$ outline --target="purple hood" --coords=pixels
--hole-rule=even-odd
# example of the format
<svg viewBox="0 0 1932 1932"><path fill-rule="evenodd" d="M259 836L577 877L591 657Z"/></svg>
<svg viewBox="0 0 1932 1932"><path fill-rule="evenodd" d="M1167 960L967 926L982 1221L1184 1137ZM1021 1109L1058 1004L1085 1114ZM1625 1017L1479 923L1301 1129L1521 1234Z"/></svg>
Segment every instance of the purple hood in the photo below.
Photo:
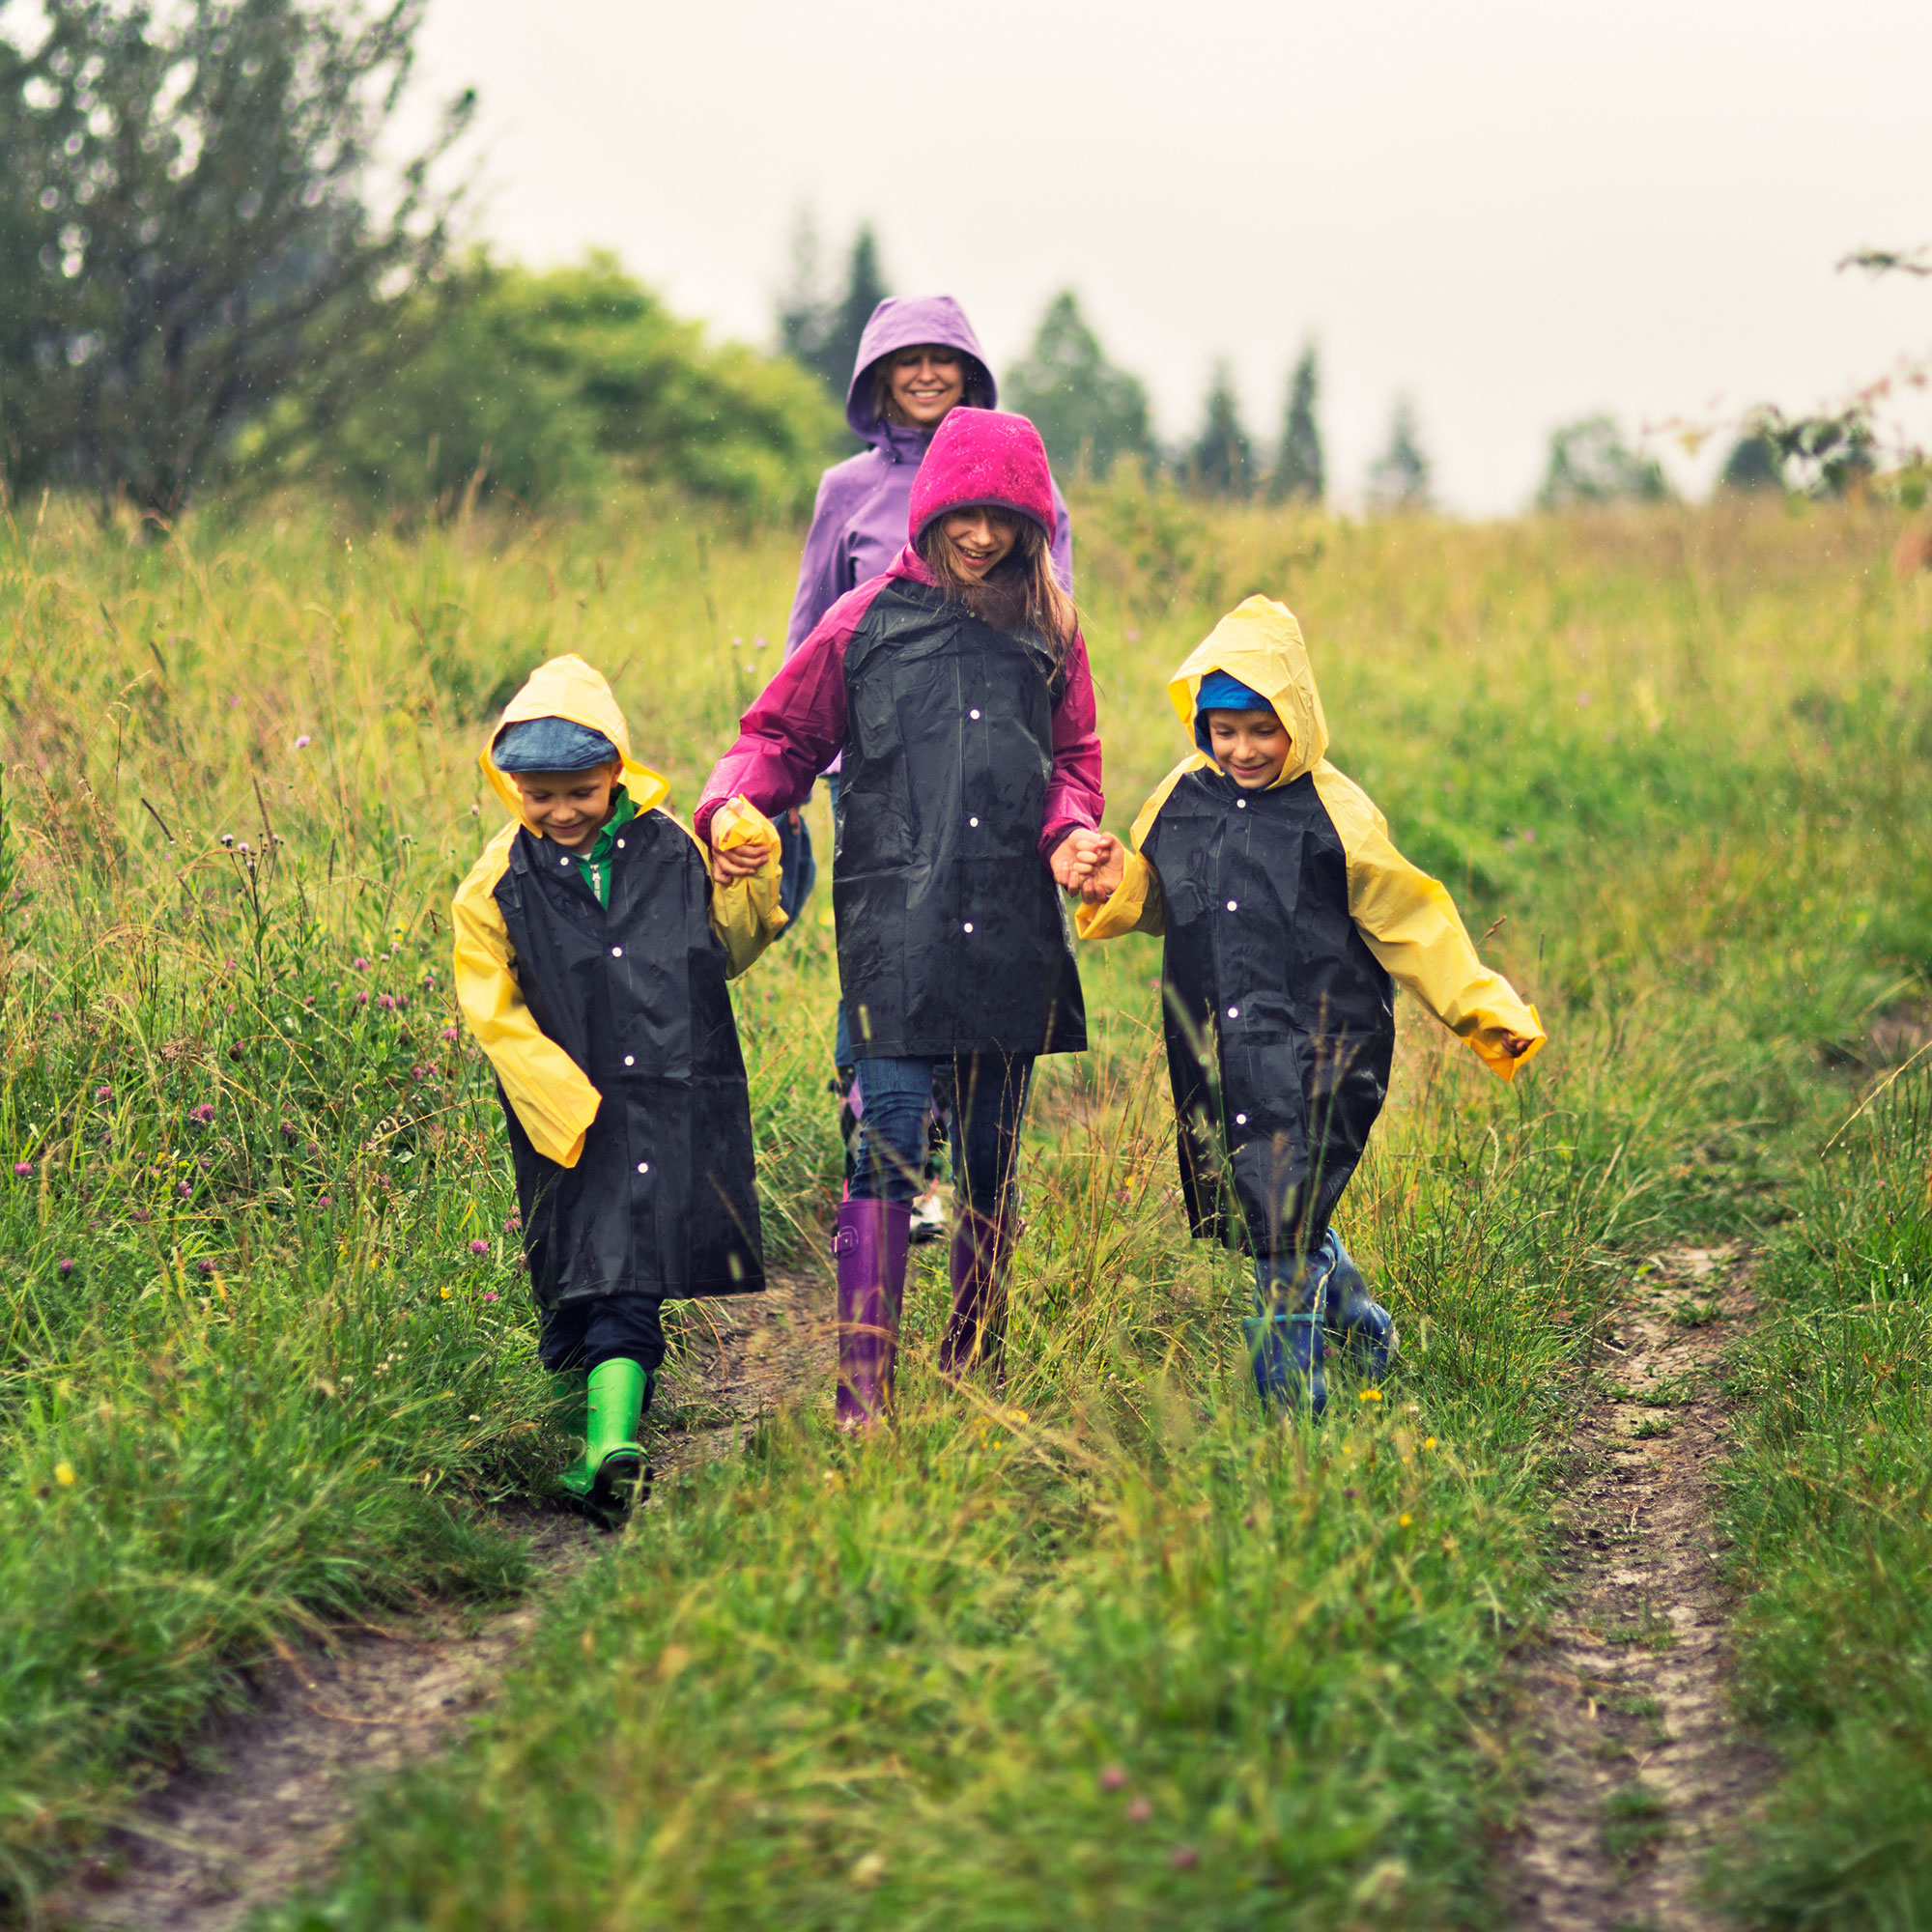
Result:
<svg viewBox="0 0 1932 1932"><path fill-rule="evenodd" d="M929 343L956 350L968 362L962 406L984 409L997 407L997 386L975 332L956 299L944 295L914 298L887 298L876 306L863 332L847 398L846 419L857 437L875 445L883 440L889 425L883 424L874 411L872 396L872 367L881 358L902 349Z"/></svg>

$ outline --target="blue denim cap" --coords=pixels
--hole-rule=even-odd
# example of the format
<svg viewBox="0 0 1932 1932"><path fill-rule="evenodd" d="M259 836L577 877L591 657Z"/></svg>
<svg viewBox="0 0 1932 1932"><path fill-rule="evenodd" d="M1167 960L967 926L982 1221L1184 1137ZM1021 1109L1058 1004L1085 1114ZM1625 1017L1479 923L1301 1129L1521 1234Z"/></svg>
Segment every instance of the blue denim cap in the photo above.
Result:
<svg viewBox="0 0 1932 1932"><path fill-rule="evenodd" d="M565 718L546 717L517 722L504 727L493 745L493 757L498 769L506 773L570 773L591 769L619 759L617 749L606 735Z"/></svg>
<svg viewBox="0 0 1932 1932"><path fill-rule="evenodd" d="M1196 700L1195 738L1201 750L1212 753L1205 714L1208 710L1272 711L1273 707L1268 699L1226 671L1216 668L1208 671L1202 678Z"/></svg>

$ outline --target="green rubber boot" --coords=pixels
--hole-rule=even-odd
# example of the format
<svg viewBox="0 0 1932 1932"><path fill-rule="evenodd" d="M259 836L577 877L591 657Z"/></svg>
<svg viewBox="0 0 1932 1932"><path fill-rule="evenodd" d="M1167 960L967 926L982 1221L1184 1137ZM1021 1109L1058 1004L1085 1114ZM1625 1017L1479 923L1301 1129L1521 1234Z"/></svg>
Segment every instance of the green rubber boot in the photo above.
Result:
<svg viewBox="0 0 1932 1932"><path fill-rule="evenodd" d="M584 1455L558 1479L565 1497L606 1528L616 1528L634 1506L648 1497L651 1476L637 1434L652 1391L652 1378L637 1361L612 1358L590 1372L587 1380L587 1417Z"/></svg>

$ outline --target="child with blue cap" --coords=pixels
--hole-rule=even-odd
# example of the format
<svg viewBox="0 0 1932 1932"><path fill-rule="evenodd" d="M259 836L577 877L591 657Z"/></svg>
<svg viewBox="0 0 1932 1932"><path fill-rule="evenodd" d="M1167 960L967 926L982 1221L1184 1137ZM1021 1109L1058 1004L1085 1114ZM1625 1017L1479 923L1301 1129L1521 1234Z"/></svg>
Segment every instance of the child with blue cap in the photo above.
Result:
<svg viewBox="0 0 1932 1932"><path fill-rule="evenodd" d="M541 1318L540 1357L582 1420L582 1451L559 1480L564 1498L611 1528L648 1490L639 1429L666 1349L660 1310L665 1299L745 1293L764 1286L747 1078L725 981L747 968L781 927L777 831L740 798L727 802L712 820L712 844L745 858L744 875L714 885L703 849L666 809L668 782L631 757L626 724L606 680L583 661L566 656L541 666L506 709L480 763L512 819L491 841L454 898L455 987L461 1009L497 1072L516 1174L524 1247Z"/></svg>
<svg viewBox="0 0 1932 1932"><path fill-rule="evenodd" d="M1373 802L1326 760L1327 728L1297 621L1282 604L1255 595L1228 615L1174 674L1169 696L1198 748L1158 787L1134 823L1132 853L1112 838L1082 886L1081 936L1097 941L1135 931L1164 935L1162 992L1183 1191L1195 1235L1245 1245L1256 1260L1256 1315L1243 1325L1264 1404L1322 1412L1329 1344L1378 1378L1396 1351L1396 1330L1329 1224L1386 1097L1394 1042L1394 984L1402 983L1505 1081L1546 1041L1536 1010L1480 960L1446 891L1398 853Z"/></svg>

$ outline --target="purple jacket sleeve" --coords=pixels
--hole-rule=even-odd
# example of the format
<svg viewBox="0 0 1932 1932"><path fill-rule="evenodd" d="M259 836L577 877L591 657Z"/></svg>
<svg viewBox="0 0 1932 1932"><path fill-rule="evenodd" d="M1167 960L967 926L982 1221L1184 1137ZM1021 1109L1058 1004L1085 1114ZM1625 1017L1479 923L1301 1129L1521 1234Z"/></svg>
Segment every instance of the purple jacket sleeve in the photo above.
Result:
<svg viewBox="0 0 1932 1932"><path fill-rule="evenodd" d="M1095 699L1085 639L1077 631L1065 662L1065 691L1052 717L1053 766L1046 792L1043 831L1038 848L1046 857L1074 829L1097 829L1104 810L1101 746L1097 731Z"/></svg>
<svg viewBox="0 0 1932 1932"><path fill-rule="evenodd" d="M838 598L742 717L740 735L710 775L693 817L697 838L706 841L712 814L727 798L741 794L770 818L806 801L818 775L841 750L847 733L843 660L847 643L885 580L882 576Z"/></svg>
<svg viewBox="0 0 1932 1932"><path fill-rule="evenodd" d="M1050 555L1055 574L1069 596L1074 595L1074 584L1070 522L1066 504L1056 480L1053 484L1053 495L1057 517L1056 534L1051 547Z"/></svg>
<svg viewBox="0 0 1932 1932"><path fill-rule="evenodd" d="M785 638L784 656L787 661L798 651L842 592L838 580L841 545L845 524L845 506L839 498L833 470L822 476L801 559L798 582Z"/></svg>

